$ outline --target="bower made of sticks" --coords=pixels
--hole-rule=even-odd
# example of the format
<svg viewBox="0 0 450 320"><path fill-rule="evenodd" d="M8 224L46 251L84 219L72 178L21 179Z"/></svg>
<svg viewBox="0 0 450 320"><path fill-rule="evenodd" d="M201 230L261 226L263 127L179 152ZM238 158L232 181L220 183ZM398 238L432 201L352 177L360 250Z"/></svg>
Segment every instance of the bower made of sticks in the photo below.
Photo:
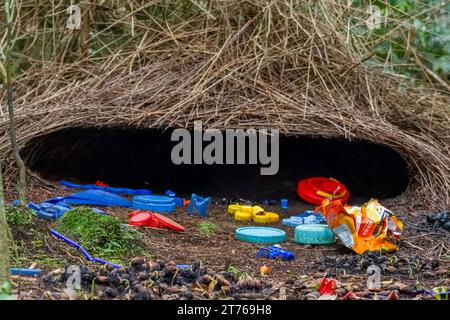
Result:
<svg viewBox="0 0 450 320"><path fill-rule="evenodd" d="M141 17L134 22L130 40L114 51L97 58L94 54L64 63L46 62L32 67L15 81L15 102L18 140L29 168L39 171L46 165L44 159L50 161L53 148L68 154L78 147L63 141L83 141L86 150L93 151L87 146L99 146L98 140L89 142L89 135L75 131L82 129L98 131L119 130L132 138L134 130L146 129L163 136L175 128L191 128L194 120L201 120L205 129L250 128L279 129L283 137L300 141L313 139L327 149L326 141L348 141L342 152L331 151L328 157L347 157L354 160L354 167L370 163L368 157L390 169L384 172L391 178L379 177L380 187L390 191L392 181L399 180L398 190L389 195L402 193L413 203L443 208L449 206L450 174L450 125L449 96L437 90L413 87L395 75L385 73L364 63L367 52L348 41L338 6L330 5L321 13L293 8L291 1L255 1L250 5L241 5L239 1L222 2L212 3L206 13L200 9L181 19L167 22L167 17ZM8 118L4 112L0 124L0 149L7 164L7 176L12 174L13 163L11 158L8 131ZM126 144L109 143L117 157L128 158ZM152 155L152 145L147 145L144 155ZM381 154L374 151L373 144L385 150ZM160 157L155 142L154 157ZM58 144L48 144L52 137ZM325 175L329 168L324 164Z"/></svg>

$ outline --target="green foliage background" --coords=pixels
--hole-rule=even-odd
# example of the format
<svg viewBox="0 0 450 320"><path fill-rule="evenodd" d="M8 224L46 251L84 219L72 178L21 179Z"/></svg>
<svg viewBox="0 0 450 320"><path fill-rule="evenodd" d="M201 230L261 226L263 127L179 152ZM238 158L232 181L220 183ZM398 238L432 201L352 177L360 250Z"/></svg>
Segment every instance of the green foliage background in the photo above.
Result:
<svg viewBox="0 0 450 320"><path fill-rule="evenodd" d="M382 19L381 28L375 30L368 38L368 45L373 48L376 57L390 69L406 76L412 80L431 80L424 69L427 68L443 79L449 81L450 69L450 2L445 0L423 0L419 1L409 0L390 0L388 1L371 1L372 5L377 6L381 9L381 15ZM352 7L367 7L367 1L353 1ZM358 28L354 29L358 33Z"/></svg>

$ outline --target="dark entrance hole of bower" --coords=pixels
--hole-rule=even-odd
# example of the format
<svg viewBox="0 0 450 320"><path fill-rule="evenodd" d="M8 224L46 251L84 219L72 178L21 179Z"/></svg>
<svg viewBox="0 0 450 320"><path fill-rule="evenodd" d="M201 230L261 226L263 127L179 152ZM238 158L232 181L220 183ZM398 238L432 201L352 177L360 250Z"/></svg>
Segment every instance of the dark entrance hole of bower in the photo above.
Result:
<svg viewBox="0 0 450 320"><path fill-rule="evenodd" d="M296 187L299 179L314 176L334 177L344 183L350 191L352 196L365 197L390 198L404 192L409 182L407 164L399 154L387 147L365 142L351 142L343 140L303 137L280 136L279 172L274 176L260 176L260 165L174 165L171 160L171 151L177 142L171 142L171 130L98 128L71 128L34 139L27 144L22 152L30 168L45 178L52 180L64 179L80 183L94 183L97 179L107 183L111 186L145 188L160 193L170 188L182 196L188 196L193 192L206 196L233 198L242 198L256 201L285 198L297 200ZM204 141L203 147L209 143Z"/></svg>

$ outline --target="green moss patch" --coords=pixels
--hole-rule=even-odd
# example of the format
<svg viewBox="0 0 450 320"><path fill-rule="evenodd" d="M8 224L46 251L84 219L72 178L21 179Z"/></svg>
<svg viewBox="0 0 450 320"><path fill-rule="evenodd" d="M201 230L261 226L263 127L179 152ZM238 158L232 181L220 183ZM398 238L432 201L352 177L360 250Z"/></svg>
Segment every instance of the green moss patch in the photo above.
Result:
<svg viewBox="0 0 450 320"><path fill-rule="evenodd" d="M142 239L142 233L138 230L122 226L119 219L112 216L95 213L89 208L80 207L67 211L57 224L55 230L65 236L77 242L82 246L93 256L114 261L121 261L132 256L144 254L144 245Z"/></svg>

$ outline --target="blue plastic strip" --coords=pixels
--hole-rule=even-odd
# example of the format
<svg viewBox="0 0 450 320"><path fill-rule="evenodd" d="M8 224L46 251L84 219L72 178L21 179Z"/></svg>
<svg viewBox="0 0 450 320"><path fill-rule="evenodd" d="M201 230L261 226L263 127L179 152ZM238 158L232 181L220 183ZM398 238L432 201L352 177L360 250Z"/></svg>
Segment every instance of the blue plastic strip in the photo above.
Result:
<svg viewBox="0 0 450 320"><path fill-rule="evenodd" d="M136 189L126 188L110 187L100 186L93 184L78 184L72 183L68 181L62 180L60 180L60 184L63 186L71 188L81 189L88 190L98 190L110 192L115 194L126 195L151 195L152 191L145 189Z"/></svg>
<svg viewBox="0 0 450 320"><path fill-rule="evenodd" d="M101 190L87 190L79 192L63 197L59 197L46 200L45 202L50 203L57 203L62 201L67 204L78 205L106 206L130 207L131 203L128 199L124 198L113 193Z"/></svg>
<svg viewBox="0 0 450 320"><path fill-rule="evenodd" d="M435 296L438 295L449 295L450 293L450 291L444 292L437 292L426 290L423 291L426 293L426 294Z"/></svg>
<svg viewBox="0 0 450 320"><path fill-rule="evenodd" d="M10 274L12 275L31 276L37 276L42 274L42 270L38 269L34 269L18 268L11 268L10 270Z"/></svg>
<svg viewBox="0 0 450 320"><path fill-rule="evenodd" d="M93 258L82 246L70 239L62 235L53 229L50 229L50 233L58 238L75 247L81 251L88 261L97 262L97 263L106 264L114 267L115 268L121 268L122 266L103 260L99 258Z"/></svg>
<svg viewBox="0 0 450 320"><path fill-rule="evenodd" d="M177 269L184 270L192 270L192 265L188 264L177 264L176 267Z"/></svg>

